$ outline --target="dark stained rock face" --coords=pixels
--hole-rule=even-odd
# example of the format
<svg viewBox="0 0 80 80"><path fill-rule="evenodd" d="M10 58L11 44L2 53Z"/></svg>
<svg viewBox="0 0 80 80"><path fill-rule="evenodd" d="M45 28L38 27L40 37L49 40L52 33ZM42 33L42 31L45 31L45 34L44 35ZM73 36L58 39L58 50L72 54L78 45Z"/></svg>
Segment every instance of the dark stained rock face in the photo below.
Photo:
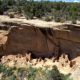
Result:
<svg viewBox="0 0 80 80"><path fill-rule="evenodd" d="M12 54L13 52L13 54L25 52L33 52L33 54L37 56L38 58L38 56L42 56L42 54L45 58L45 56L50 57L56 54L52 54L55 53L57 54L58 53L57 50L58 52L57 48L58 49L56 45L57 44L55 39L55 42L54 39L53 34L54 36L53 30L44 28L38 28L31 26L27 26L23 27L25 26L21 26L19 27L12 28L12 29L8 35L8 39L5 45L6 45L6 47L3 53L6 54L10 54L8 53ZM48 30L50 30L50 34L49 31Z"/></svg>
<svg viewBox="0 0 80 80"><path fill-rule="evenodd" d="M55 30L51 28L43 28L31 26L24 26L20 25L22 26L12 28L9 34L8 35L8 39L5 45L6 46L4 50L3 48L3 54L15 54L25 52L32 52L35 56L40 57L38 56L43 57L41 56L47 57L56 56L56 57L60 56L61 53L66 53L71 57L69 58L74 58L78 56L80 56L80 31L78 30L79 31L75 30Z"/></svg>
<svg viewBox="0 0 80 80"><path fill-rule="evenodd" d="M73 31L69 30L71 31L56 31L56 38L60 39L59 40L59 43L61 51L61 53L66 53L71 57L69 58L74 58L78 56L80 56L80 31Z"/></svg>

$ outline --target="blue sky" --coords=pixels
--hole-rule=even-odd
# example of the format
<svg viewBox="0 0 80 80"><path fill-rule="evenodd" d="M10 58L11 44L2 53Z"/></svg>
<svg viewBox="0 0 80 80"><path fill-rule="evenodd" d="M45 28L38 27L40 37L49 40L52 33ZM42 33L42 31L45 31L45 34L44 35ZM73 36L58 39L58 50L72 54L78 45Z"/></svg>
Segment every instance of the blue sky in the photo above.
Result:
<svg viewBox="0 0 80 80"><path fill-rule="evenodd" d="M58 1L69 2L80 2L80 0L47 0L50 1ZM34 0L37 1L41 1L39 0Z"/></svg>
<svg viewBox="0 0 80 80"><path fill-rule="evenodd" d="M49 0L52 1L59 1L70 2L80 2L80 0Z"/></svg>

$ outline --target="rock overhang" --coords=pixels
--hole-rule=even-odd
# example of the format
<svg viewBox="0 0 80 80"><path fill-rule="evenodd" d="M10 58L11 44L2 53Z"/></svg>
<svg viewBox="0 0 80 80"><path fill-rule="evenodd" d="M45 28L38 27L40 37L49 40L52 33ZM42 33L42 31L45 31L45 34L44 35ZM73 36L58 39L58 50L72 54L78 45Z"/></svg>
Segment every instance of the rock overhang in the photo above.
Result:
<svg viewBox="0 0 80 80"><path fill-rule="evenodd" d="M37 54L37 53L41 54L41 53L45 55L43 56L51 55L49 54L54 55L59 55L61 53L67 53L71 56L72 53L73 55L72 57L80 55L79 52L80 54L80 30L79 32L80 26L76 25L66 24L56 26L49 28L51 27L45 27L35 26L31 24L17 24L16 26L16 23L11 23L10 27L9 24L6 24L8 28L9 32L7 35L8 37L8 39L4 45L2 45L3 47L3 54L14 53L26 51L32 51ZM4 47L5 44L5 49Z"/></svg>

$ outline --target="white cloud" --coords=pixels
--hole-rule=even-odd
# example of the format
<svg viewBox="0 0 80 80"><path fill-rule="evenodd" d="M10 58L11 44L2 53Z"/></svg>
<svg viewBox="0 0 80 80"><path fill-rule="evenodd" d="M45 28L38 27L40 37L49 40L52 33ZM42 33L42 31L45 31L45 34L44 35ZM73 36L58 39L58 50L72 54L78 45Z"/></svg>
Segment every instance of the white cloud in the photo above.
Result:
<svg viewBox="0 0 80 80"><path fill-rule="evenodd" d="M74 2L80 2L79 0L74 0Z"/></svg>

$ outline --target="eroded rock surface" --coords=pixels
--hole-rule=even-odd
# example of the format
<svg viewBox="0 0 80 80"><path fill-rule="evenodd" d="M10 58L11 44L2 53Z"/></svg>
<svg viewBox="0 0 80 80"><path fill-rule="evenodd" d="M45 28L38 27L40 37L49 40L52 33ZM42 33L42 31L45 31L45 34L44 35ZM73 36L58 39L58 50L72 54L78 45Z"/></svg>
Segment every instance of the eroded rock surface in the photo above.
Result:
<svg viewBox="0 0 80 80"><path fill-rule="evenodd" d="M1 26L0 24L0 55L4 57L1 58L1 63L3 63L5 65L12 67L16 66L17 67L25 67L32 66L36 68L42 67L44 69L45 67L49 67L49 69L52 69L52 66L56 65L60 71L61 72L65 74L71 73L72 74L71 77L74 77L74 80L78 80L80 79L79 70L80 60L79 62L80 56L80 26L74 25L68 24L70 25L65 24L57 26L49 27L47 26L46 28L45 24L42 28L41 26L43 23L41 25L39 24L38 26L34 26L30 24L22 24L12 23L8 23L4 26ZM9 30L8 31L4 31L1 29L8 29L9 27ZM36 59L32 59L32 57L36 57ZM16 22L15 18L14 21ZM20 19L19 21L21 21ZM44 59L41 59L42 58Z"/></svg>
<svg viewBox="0 0 80 80"><path fill-rule="evenodd" d="M67 53L69 57L69 59L73 59L77 57L78 56L80 56L80 33L79 28L80 28L79 26L71 25L67 25L57 26L55 30L54 26L53 28L44 27L46 28L31 26L33 25L27 25L27 24L25 25L10 23L10 27L9 25L7 22L7 27L9 26L9 33L4 37L1 33L0 43L1 47L0 48L0 53L1 51L0 55L11 54L11 53L16 54L20 52L20 53L27 52L31 52L34 57L41 57L45 58L46 57L50 58L54 56L57 58L58 57L62 54L60 53Z"/></svg>

